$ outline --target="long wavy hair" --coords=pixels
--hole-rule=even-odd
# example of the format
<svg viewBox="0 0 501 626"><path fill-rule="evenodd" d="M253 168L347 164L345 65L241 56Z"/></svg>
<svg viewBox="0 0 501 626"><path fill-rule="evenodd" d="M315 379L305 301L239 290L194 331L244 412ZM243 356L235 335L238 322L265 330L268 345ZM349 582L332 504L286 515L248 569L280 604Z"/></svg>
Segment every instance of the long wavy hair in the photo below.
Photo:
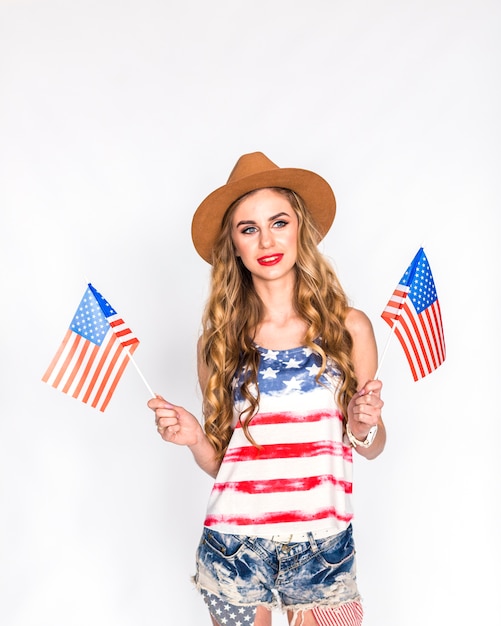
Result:
<svg viewBox="0 0 501 626"><path fill-rule="evenodd" d="M200 340L200 353L208 372L207 381L203 392L204 429L219 459L223 458L231 437L234 405L232 381L238 371L246 372L240 392L249 405L240 418L245 435L252 444L259 447L249 432L249 425L259 406L259 394L257 376L260 355L252 340L262 316L263 306L253 284L252 276L235 252L231 235L232 217L237 206L250 192L233 203L225 213L220 233L214 245L210 290L202 320L202 332ZM305 321L307 328L303 343L321 357L321 368L317 380L326 369L328 358L332 359L341 372L341 382L337 392L337 402L346 420L348 403L356 391L357 383L351 358L352 339L345 325L348 306L347 298L330 263L318 249L319 235L310 213L301 198L289 189L272 188L287 198L298 219L298 237L294 304L297 314Z"/></svg>

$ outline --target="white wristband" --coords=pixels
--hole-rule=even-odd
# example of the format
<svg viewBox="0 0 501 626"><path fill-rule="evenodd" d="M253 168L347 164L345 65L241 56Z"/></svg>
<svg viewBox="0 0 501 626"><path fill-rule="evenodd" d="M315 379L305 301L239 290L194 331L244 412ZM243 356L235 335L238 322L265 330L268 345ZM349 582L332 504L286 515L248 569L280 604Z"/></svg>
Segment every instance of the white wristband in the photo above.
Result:
<svg viewBox="0 0 501 626"><path fill-rule="evenodd" d="M376 436L378 429L377 425L373 426L369 431L364 441L361 441L355 438L350 429L348 423L346 425L346 433L353 447L362 446L360 447L368 448L373 442Z"/></svg>

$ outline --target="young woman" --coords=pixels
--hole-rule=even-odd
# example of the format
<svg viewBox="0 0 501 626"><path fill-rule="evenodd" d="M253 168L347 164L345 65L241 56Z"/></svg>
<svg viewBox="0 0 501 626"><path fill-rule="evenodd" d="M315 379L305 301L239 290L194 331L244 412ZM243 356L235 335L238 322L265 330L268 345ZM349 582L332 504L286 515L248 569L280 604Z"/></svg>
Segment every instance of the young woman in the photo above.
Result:
<svg viewBox="0 0 501 626"><path fill-rule="evenodd" d="M189 447L199 467L215 478L196 560L195 584L206 601L214 626L269 626L274 608L287 612L289 623L307 626L356 626L362 623L362 607L356 581L351 502L353 451L371 460L384 450L385 431L381 416L381 381L373 380L377 367L377 350L371 323L363 312L350 307L333 269L316 247L333 223L336 207L335 196L325 179L307 170L278 167L260 152L241 156L225 185L215 190L201 204L193 217L192 236L196 251L212 266L211 289L203 317L203 329L199 341L198 370L203 399L203 425L190 413L158 396L148 402L163 440Z"/></svg>

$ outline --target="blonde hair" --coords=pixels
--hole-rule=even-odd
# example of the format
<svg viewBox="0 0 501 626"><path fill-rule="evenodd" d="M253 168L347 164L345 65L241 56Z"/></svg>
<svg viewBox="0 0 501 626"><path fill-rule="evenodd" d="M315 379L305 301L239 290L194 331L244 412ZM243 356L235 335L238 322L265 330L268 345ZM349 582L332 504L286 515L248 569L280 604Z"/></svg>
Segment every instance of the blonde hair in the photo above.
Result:
<svg viewBox="0 0 501 626"><path fill-rule="evenodd" d="M253 342L253 336L261 318L262 303L254 288L251 274L235 254L231 235L232 217L237 206L250 192L233 203L224 215L220 232L214 246L210 291L202 319L201 349L200 354L209 373L203 394L204 429L219 459L223 457L232 434L233 405L233 391L232 382L238 370L246 373L240 392L250 405L240 417L245 435L252 444L259 447L250 435L249 424L259 405L259 392L256 384L259 364L259 353ZM294 303L298 315L306 322L307 328L303 343L321 357L321 368L317 380L325 370L329 356L341 371L341 382L337 395L337 401L346 420L347 405L358 387L351 359L352 339L345 325L348 306L347 298L331 265L318 249L319 235L311 216L300 197L289 189L272 188L287 197L298 218L298 238Z"/></svg>

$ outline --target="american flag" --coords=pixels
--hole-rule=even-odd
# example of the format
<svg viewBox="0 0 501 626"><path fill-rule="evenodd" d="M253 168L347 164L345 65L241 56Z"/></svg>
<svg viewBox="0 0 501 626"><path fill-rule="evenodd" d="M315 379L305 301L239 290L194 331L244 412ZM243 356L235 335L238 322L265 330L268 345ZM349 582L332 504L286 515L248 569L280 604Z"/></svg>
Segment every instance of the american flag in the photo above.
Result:
<svg viewBox="0 0 501 626"><path fill-rule="evenodd" d="M101 411L105 410L129 361L129 357L137 348L139 341L105 298L89 283L60 347L44 375L42 381L63 392Z"/></svg>
<svg viewBox="0 0 501 626"><path fill-rule="evenodd" d="M415 381L425 377L443 363L446 355L444 335L440 308L435 285L430 267L423 248L420 248L392 295L382 314L382 318L392 327L404 351L410 366L413 377Z"/></svg>

